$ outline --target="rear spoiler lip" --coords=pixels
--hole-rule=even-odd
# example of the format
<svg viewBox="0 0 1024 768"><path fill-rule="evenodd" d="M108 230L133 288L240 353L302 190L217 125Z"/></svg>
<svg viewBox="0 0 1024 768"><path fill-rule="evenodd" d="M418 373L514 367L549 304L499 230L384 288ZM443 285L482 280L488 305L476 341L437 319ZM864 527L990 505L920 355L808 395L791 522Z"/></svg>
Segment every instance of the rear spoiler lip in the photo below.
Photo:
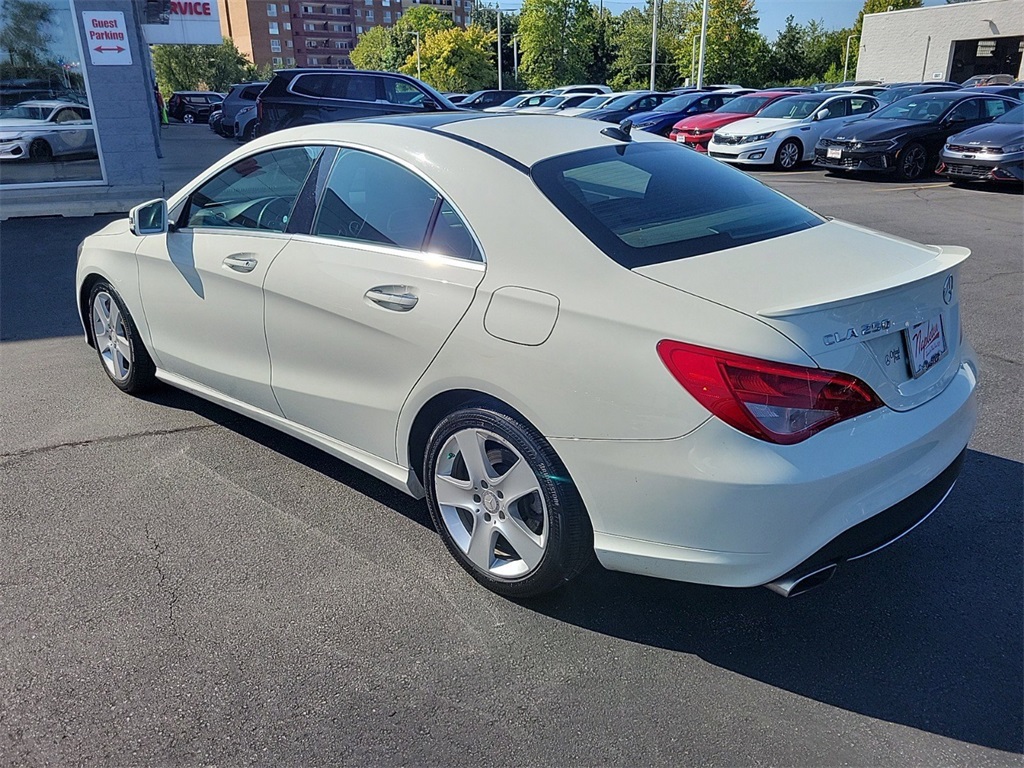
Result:
<svg viewBox="0 0 1024 768"><path fill-rule="evenodd" d="M806 314L834 308L871 298L876 298L890 291L898 290L911 283L919 281L956 267L969 257L971 253L969 249L959 246L928 246L937 249L938 253L934 259L886 280L884 285L868 287L854 295L840 295L828 296L811 304L775 307L757 311L758 316L768 318L780 318Z"/></svg>

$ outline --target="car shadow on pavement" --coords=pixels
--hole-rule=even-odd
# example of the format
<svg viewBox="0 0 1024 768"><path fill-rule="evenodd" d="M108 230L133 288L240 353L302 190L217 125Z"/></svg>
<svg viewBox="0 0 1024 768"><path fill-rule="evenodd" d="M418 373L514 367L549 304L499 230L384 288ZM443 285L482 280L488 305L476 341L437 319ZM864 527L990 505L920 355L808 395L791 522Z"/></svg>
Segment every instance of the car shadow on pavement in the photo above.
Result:
<svg viewBox="0 0 1024 768"><path fill-rule="evenodd" d="M529 609L589 630L640 644L695 655L710 664L829 705L962 741L1014 753L1022 753L1022 689L1024 685L1022 606L1022 464L971 450L961 478L945 505L912 534L874 556L839 569L830 584L789 601L763 589L727 589L675 583L591 568L564 590L522 604Z"/></svg>
<svg viewBox="0 0 1024 768"><path fill-rule="evenodd" d="M352 489L368 497L420 525L433 530L433 525L425 504L394 488L349 464L286 434L210 402L168 386L162 386L141 398L151 403L193 413L233 432Z"/></svg>

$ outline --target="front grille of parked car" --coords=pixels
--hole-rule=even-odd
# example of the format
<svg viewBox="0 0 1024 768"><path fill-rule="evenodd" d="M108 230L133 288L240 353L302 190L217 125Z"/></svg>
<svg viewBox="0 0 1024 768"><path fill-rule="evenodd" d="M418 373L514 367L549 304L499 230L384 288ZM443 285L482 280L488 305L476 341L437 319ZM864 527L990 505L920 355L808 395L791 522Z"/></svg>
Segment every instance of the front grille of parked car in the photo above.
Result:
<svg viewBox="0 0 1024 768"><path fill-rule="evenodd" d="M854 142L850 141L839 140L826 138L823 138L818 141L822 146L829 147L839 147L848 148L852 147Z"/></svg>
<svg viewBox="0 0 1024 768"><path fill-rule="evenodd" d="M832 167L855 168L858 164L858 160L852 157L846 158L829 158L823 154L817 154L815 160L818 164L831 166Z"/></svg>
<svg viewBox="0 0 1024 768"><path fill-rule="evenodd" d="M945 172L952 175L974 178L984 178L988 177L992 169L988 167L963 164L957 164L945 163Z"/></svg>
<svg viewBox="0 0 1024 768"><path fill-rule="evenodd" d="M743 136L734 136L718 134L714 134L713 143L725 145L735 145L744 143L745 137Z"/></svg>
<svg viewBox="0 0 1024 768"><path fill-rule="evenodd" d="M975 146L953 145L952 144L947 146L949 151L964 153L983 153L1002 154L1002 147L997 147L983 146L985 147Z"/></svg>

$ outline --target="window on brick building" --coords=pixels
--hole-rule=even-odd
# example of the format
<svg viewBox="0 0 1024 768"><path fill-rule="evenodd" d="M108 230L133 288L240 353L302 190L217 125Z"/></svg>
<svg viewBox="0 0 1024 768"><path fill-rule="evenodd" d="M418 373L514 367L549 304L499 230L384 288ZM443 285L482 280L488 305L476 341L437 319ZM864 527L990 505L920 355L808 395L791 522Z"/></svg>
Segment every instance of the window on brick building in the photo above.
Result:
<svg viewBox="0 0 1024 768"><path fill-rule="evenodd" d="M267 15L271 17L276 17L278 14L277 4L270 3L267 7Z"/></svg>
<svg viewBox="0 0 1024 768"><path fill-rule="evenodd" d="M374 21L374 10L370 9L366 11L366 20L369 21Z"/></svg>
<svg viewBox="0 0 1024 768"><path fill-rule="evenodd" d="M274 38L270 40L270 48L272 52L281 52L282 48L281 47L281 43L279 39Z"/></svg>
<svg viewBox="0 0 1024 768"><path fill-rule="evenodd" d="M279 35L279 26L277 22L269 22L269 34L274 35Z"/></svg>

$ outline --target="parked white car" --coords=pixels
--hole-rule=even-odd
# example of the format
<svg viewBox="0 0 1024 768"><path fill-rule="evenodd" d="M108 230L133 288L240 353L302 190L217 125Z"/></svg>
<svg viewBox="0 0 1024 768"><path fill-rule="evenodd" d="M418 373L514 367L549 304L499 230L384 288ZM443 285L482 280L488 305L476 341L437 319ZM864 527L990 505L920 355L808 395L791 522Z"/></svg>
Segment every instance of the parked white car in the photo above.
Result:
<svg viewBox="0 0 1024 768"><path fill-rule="evenodd" d="M30 100L0 111L0 160L21 160L48 161L55 157L69 155L96 156L96 142L89 108L81 104L56 100Z"/></svg>
<svg viewBox="0 0 1024 768"><path fill-rule="evenodd" d="M882 547L920 523L942 502L956 479L976 418L977 365L961 329L959 289L964 247L920 245L819 216L745 174L655 136L596 121L441 112L319 124L274 132L232 152L167 200L150 201L86 239L79 250L75 299L87 336L112 384L130 394L165 381L307 442L426 502L451 556L480 583L501 594L525 598L566 584L596 556L609 569L736 588L765 584L788 596L824 582L836 567Z"/></svg>
<svg viewBox="0 0 1024 768"><path fill-rule="evenodd" d="M538 106L521 108L515 111L521 114L555 114L571 108L578 107L592 97L587 94L571 94L565 95L553 96Z"/></svg>
<svg viewBox="0 0 1024 768"><path fill-rule="evenodd" d="M765 165L771 165L780 170L791 170L801 162L813 159L815 145L822 134L835 126L861 118L878 108L879 102L873 97L856 94L828 92L806 93L781 99L765 108L757 116L741 120L718 129L713 135L708 146L708 153L711 157L731 163Z"/></svg>
<svg viewBox="0 0 1024 768"><path fill-rule="evenodd" d="M502 104L492 107L485 108L482 112L495 113L505 113L514 112L521 108L536 106L540 105L555 95L545 90L545 92L520 94L513 97Z"/></svg>

